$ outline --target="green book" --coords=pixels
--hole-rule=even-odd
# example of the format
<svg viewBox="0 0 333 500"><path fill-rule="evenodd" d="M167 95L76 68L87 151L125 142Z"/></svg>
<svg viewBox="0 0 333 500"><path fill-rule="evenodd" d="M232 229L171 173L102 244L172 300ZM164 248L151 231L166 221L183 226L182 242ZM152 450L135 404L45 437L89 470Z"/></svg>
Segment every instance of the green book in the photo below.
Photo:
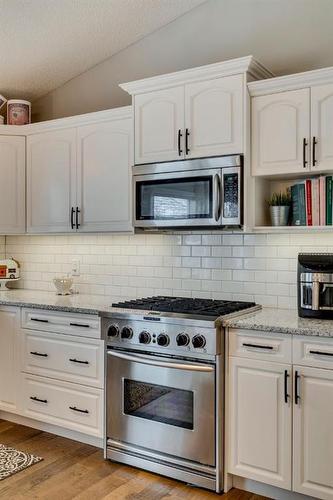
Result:
<svg viewBox="0 0 333 500"><path fill-rule="evenodd" d="M296 184L291 186L292 208L292 225L301 226L306 226L306 212L305 191L305 187L304 183L299 183L301 184Z"/></svg>
<svg viewBox="0 0 333 500"><path fill-rule="evenodd" d="M332 176L326 176L326 225L332 225Z"/></svg>

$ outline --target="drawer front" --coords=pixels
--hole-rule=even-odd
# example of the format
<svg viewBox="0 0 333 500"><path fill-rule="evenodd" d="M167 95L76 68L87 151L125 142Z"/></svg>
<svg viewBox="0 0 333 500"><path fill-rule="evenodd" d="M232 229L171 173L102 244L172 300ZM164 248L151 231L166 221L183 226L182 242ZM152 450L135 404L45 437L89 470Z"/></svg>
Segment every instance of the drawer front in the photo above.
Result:
<svg viewBox="0 0 333 500"><path fill-rule="evenodd" d="M21 324L23 328L42 331L47 331L71 335L75 335L90 338L101 338L100 325L100 318L96 315L88 315L82 314L66 313L55 311L22 308Z"/></svg>
<svg viewBox="0 0 333 500"><path fill-rule="evenodd" d="M263 332L250 330L236 329L229 329L229 355L263 360L288 363L292 363L292 336L268 332Z"/></svg>
<svg viewBox="0 0 333 500"><path fill-rule="evenodd" d="M333 369L333 338L327 338L304 336L293 336L293 364L313 367Z"/></svg>
<svg viewBox="0 0 333 500"><path fill-rule="evenodd" d="M22 374L22 404L23 414L28 417L94 436L101 437L103 427L102 423L103 413L103 390L81 386L69 383L53 381L31 375Z"/></svg>
<svg viewBox="0 0 333 500"><path fill-rule="evenodd" d="M71 337L59 334L54 335L48 332L35 332L27 330L22 330L21 371L37 375L40 375L91 386L103 388L104 380L104 352L103 341L76 337Z"/></svg>

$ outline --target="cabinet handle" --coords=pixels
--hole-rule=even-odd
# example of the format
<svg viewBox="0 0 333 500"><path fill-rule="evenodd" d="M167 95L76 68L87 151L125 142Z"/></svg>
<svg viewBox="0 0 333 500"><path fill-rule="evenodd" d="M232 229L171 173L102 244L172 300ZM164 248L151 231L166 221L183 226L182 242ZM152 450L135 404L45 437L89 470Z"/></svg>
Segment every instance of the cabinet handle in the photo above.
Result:
<svg viewBox="0 0 333 500"><path fill-rule="evenodd" d="M89 328L91 326L88 324L83 324L72 322L70 322L70 326L79 327Z"/></svg>
<svg viewBox="0 0 333 500"><path fill-rule="evenodd" d="M33 396L30 396L30 399L34 401L40 402L45 404L49 402L48 401L47 399L41 399L37 397Z"/></svg>
<svg viewBox="0 0 333 500"><path fill-rule="evenodd" d="M183 150L181 148L181 138L183 135L181 131L181 129L179 129L178 132L178 154L180 157L183 152Z"/></svg>
<svg viewBox="0 0 333 500"><path fill-rule="evenodd" d="M310 355L311 354L320 355L329 356L333 356L333 352L327 352L315 350L309 350Z"/></svg>
<svg viewBox="0 0 333 500"><path fill-rule="evenodd" d="M75 226L74 223L74 215L75 211L73 206L71 209L71 229L73 230Z"/></svg>
<svg viewBox="0 0 333 500"><path fill-rule="evenodd" d="M188 155L190 151L189 144L189 139L190 133L188 128L186 128L186 132L185 136L186 134L185 143L185 151L186 155Z"/></svg>
<svg viewBox="0 0 333 500"><path fill-rule="evenodd" d="M69 358L69 361L76 363L83 364L87 364L88 366L89 362L87 361L79 360L75 358Z"/></svg>
<svg viewBox="0 0 333 500"><path fill-rule="evenodd" d="M80 211L79 207L76 207L76 229L80 229L79 228L81 224L79 222L79 214L81 213L81 209Z"/></svg>
<svg viewBox="0 0 333 500"><path fill-rule="evenodd" d="M69 409L82 413L89 414L89 411L87 409L83 410L78 408L74 406L69 406Z"/></svg>
<svg viewBox="0 0 333 500"><path fill-rule="evenodd" d="M316 137L313 137L312 142L312 166L315 167L317 162L316 157L316 148L317 142Z"/></svg>
<svg viewBox="0 0 333 500"><path fill-rule="evenodd" d="M30 354L36 356L44 357L48 357L48 354L46 353L42 353L35 351L30 351Z"/></svg>
<svg viewBox="0 0 333 500"><path fill-rule="evenodd" d="M34 318L32 316L31 321L46 323L47 323L50 321L46 319Z"/></svg>
<svg viewBox="0 0 333 500"><path fill-rule="evenodd" d="M294 390L294 394L295 404L297 405L301 399L299 395L299 382L300 376L298 372L299 371L295 371Z"/></svg>
<svg viewBox="0 0 333 500"><path fill-rule="evenodd" d="M307 167L307 163L308 163L306 159L306 148L308 144L307 140L305 139L307 138L303 138L303 168L306 168Z"/></svg>
<svg viewBox="0 0 333 500"><path fill-rule="evenodd" d="M245 347L256 348L260 349L273 350L274 348L273 346L261 345L254 344L248 343L242 343L242 346Z"/></svg>
<svg viewBox="0 0 333 500"><path fill-rule="evenodd" d="M291 396L288 393L288 381L289 375L288 370L285 370L284 375L284 399L285 403L288 403L288 398Z"/></svg>

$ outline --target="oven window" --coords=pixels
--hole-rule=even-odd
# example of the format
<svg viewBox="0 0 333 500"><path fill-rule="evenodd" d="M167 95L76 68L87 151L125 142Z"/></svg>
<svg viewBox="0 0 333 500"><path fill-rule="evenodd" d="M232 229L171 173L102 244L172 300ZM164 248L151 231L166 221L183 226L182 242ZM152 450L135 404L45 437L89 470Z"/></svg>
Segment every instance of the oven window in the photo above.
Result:
<svg viewBox="0 0 333 500"><path fill-rule="evenodd" d="M123 380L124 391L124 413L130 415L187 429L193 430L193 392L159 385L149 384L143 382L126 379Z"/></svg>
<svg viewBox="0 0 333 500"><path fill-rule="evenodd" d="M137 220L170 220L212 218L212 176L202 176L182 179L173 179L146 181L138 182L136 186L136 216Z"/></svg>

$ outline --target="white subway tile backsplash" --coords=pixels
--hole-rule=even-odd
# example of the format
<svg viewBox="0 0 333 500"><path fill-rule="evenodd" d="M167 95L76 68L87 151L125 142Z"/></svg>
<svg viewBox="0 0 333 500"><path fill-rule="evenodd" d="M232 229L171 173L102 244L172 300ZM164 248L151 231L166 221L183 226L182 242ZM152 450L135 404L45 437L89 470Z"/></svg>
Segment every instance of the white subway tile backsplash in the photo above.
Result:
<svg viewBox="0 0 333 500"><path fill-rule="evenodd" d="M110 295L110 302L121 298L160 294L239 300L253 300L266 306L288 308L296 306L297 254L301 251L333 251L333 234L328 233L318 234L212 234L208 231L192 234L142 234L134 235L88 234L36 236L16 236L0 237L0 255L12 256L20 261L22 266L22 279L17 286L38 290L54 290L52 280L55 275L70 273L73 259L80 260L81 276L75 278L75 287L82 293L92 293Z"/></svg>

